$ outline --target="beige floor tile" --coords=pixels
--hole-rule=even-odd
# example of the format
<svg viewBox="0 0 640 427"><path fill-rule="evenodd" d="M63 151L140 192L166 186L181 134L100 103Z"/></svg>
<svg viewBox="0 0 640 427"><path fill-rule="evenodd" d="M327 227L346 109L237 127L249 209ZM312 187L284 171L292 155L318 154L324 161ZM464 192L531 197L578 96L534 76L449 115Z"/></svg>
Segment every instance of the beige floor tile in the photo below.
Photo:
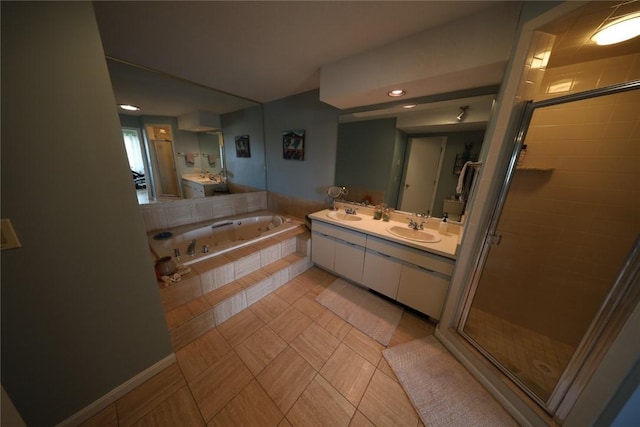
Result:
<svg viewBox="0 0 640 427"><path fill-rule="evenodd" d="M407 396L400 384L394 381L377 369L362 399L358 408L372 423L379 427L414 426L418 424L418 416Z"/></svg>
<svg viewBox="0 0 640 427"><path fill-rule="evenodd" d="M183 347L198 337L202 335L207 331L215 327L215 323L213 315L213 310L208 310L184 323L170 332L170 337L173 348L177 350Z"/></svg>
<svg viewBox="0 0 640 427"><path fill-rule="evenodd" d="M377 366L377 369L388 376L392 379L397 382L399 382L398 378L397 377L388 363L384 357L382 357L379 362Z"/></svg>
<svg viewBox="0 0 640 427"><path fill-rule="evenodd" d="M277 426L284 417L273 402L262 388L257 381L253 380L221 411L214 418L208 426L210 427L217 426L221 427L234 426L257 426L264 427Z"/></svg>
<svg viewBox="0 0 640 427"><path fill-rule="evenodd" d="M200 410L206 422L208 422L254 378L250 372L235 353L231 351L224 356L217 362L205 371L190 384L191 389Z"/></svg>
<svg viewBox="0 0 640 427"><path fill-rule="evenodd" d="M232 349L217 329L212 329L175 353L180 367L187 381L191 381L198 375L216 362Z"/></svg>
<svg viewBox="0 0 640 427"><path fill-rule="evenodd" d="M278 427L292 427L291 423L285 418L279 423Z"/></svg>
<svg viewBox="0 0 640 427"><path fill-rule="evenodd" d="M186 303L170 311L165 314L166 322L169 330L172 330L179 326L183 324L194 317Z"/></svg>
<svg viewBox="0 0 640 427"><path fill-rule="evenodd" d="M293 426L302 426L309 427L316 426L321 427L330 426L334 427L341 426L348 426L352 417L355 412L355 407L346 399L321 376L317 375L287 414L287 418Z"/></svg>
<svg viewBox="0 0 640 427"><path fill-rule="evenodd" d="M420 338L428 336L433 334L435 330L435 324L423 316L405 309L393 335L387 347L391 347Z"/></svg>
<svg viewBox="0 0 640 427"><path fill-rule="evenodd" d="M276 290L275 293L288 303L293 304L296 300L302 296L312 288L316 284L309 281L302 281L298 278L295 278L281 287Z"/></svg>
<svg viewBox="0 0 640 427"><path fill-rule="evenodd" d="M375 366L344 344L340 345L329 359L320 372L323 377L355 406L358 405L376 369Z"/></svg>
<svg viewBox="0 0 640 427"><path fill-rule="evenodd" d="M266 296L251 306L250 309L252 311L266 323L270 322L287 309L291 305L273 293Z"/></svg>
<svg viewBox="0 0 640 427"><path fill-rule="evenodd" d="M278 335L288 343L292 342L298 335L312 323L312 320L301 312L292 306L291 306L270 322L269 325Z"/></svg>
<svg viewBox="0 0 640 427"><path fill-rule="evenodd" d="M257 379L282 412L286 414L298 398L316 375L316 371L293 349L287 348L274 359L257 377Z"/></svg>
<svg viewBox="0 0 640 427"><path fill-rule="evenodd" d="M247 338L265 325L265 324L255 313L250 310L244 310L220 324L217 328L232 347L235 347Z"/></svg>
<svg viewBox="0 0 640 427"><path fill-rule="evenodd" d="M122 397L116 403L117 410L120 426L130 426L149 412L159 404L181 388L185 386L186 382L177 364L174 363L164 370Z"/></svg>
<svg viewBox="0 0 640 427"><path fill-rule="evenodd" d="M323 283L329 278L333 278L333 282L337 277L330 273L326 271L314 266L304 272L301 276L313 280L316 284Z"/></svg>
<svg viewBox="0 0 640 427"><path fill-rule="evenodd" d="M118 427L118 419L116 407L116 404L112 404L107 407L95 415L84 422L78 427Z"/></svg>
<svg viewBox="0 0 640 427"><path fill-rule="evenodd" d="M308 294L306 294L294 302L293 306L295 307L306 315L313 320L317 319L323 312L327 310L324 306L315 301L314 299L309 297Z"/></svg>
<svg viewBox="0 0 640 427"><path fill-rule="evenodd" d="M188 427L203 426L204 422L196 404L187 386L185 386L156 407L133 425L136 427L169 427L180 426Z"/></svg>
<svg viewBox="0 0 640 427"><path fill-rule="evenodd" d="M354 415L350 424L349 427L376 427L373 423L364 416L360 411L356 411L355 415Z"/></svg>
<svg viewBox="0 0 640 427"><path fill-rule="evenodd" d="M324 329L315 323L311 323L308 327L293 340L290 345L310 364L319 371L329 358L341 342Z"/></svg>
<svg viewBox="0 0 640 427"><path fill-rule="evenodd" d="M325 329L332 335L342 341L352 328L350 324L329 310L325 310L319 317L315 319L316 324L317 323Z"/></svg>
<svg viewBox="0 0 640 427"><path fill-rule="evenodd" d="M385 348L384 346L359 330L353 327L342 341L375 366L377 365L382 357L382 352Z"/></svg>
<svg viewBox="0 0 640 427"><path fill-rule="evenodd" d="M269 326L266 325L249 337L236 347L235 351L253 374L256 375L264 368L279 354L287 347L287 343L282 340Z"/></svg>

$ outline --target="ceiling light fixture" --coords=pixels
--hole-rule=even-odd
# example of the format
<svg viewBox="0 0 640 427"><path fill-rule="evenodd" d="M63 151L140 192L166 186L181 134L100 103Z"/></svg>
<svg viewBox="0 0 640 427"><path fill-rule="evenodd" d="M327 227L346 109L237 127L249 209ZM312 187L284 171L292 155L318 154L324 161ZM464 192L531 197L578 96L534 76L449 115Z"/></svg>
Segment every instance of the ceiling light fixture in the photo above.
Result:
<svg viewBox="0 0 640 427"><path fill-rule="evenodd" d="M139 111L140 109L140 107L134 105L128 104L118 104L119 107L124 110L131 111Z"/></svg>
<svg viewBox="0 0 640 427"><path fill-rule="evenodd" d="M402 108L407 109L415 108L416 106L416 104L406 104L408 105L403 105Z"/></svg>
<svg viewBox="0 0 640 427"><path fill-rule="evenodd" d="M457 116L456 118L458 121L462 121L464 118L469 107L470 106L461 106L460 108L460 112Z"/></svg>
<svg viewBox="0 0 640 427"><path fill-rule="evenodd" d="M388 96L395 97L397 97L404 96L406 93L407 92L401 89L395 89L388 92Z"/></svg>
<svg viewBox="0 0 640 427"><path fill-rule="evenodd" d="M598 30L590 39L598 45L609 45L619 43L636 37L640 35L640 12L636 12L625 16L614 21Z"/></svg>

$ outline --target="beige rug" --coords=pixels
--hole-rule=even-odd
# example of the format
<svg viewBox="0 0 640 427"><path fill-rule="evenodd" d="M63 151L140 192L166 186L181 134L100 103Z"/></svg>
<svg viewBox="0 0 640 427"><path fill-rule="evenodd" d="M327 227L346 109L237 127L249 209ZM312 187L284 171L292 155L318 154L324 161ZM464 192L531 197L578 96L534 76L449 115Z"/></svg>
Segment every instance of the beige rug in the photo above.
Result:
<svg viewBox="0 0 640 427"><path fill-rule="evenodd" d="M385 346L389 343L403 312L402 308L375 295L360 287L341 279L337 279L315 299L326 307L352 325Z"/></svg>
<svg viewBox="0 0 640 427"><path fill-rule="evenodd" d="M424 424L429 426L519 426L516 422L467 370L454 358L433 335L383 350L383 355L397 376Z"/></svg>

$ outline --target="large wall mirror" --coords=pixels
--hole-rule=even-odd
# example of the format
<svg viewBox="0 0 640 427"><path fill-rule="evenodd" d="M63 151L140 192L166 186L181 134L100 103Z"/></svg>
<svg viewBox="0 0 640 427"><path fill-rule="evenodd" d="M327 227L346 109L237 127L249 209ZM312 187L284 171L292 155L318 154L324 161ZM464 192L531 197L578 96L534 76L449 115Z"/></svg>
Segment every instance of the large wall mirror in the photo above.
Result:
<svg viewBox="0 0 640 427"><path fill-rule="evenodd" d="M137 106L141 109L136 111L119 110L124 142L139 203L148 203L196 197L205 197L238 192L261 191L266 189L265 151L262 109L261 104L215 90L112 58L106 58L112 85L117 103Z"/></svg>
<svg viewBox="0 0 640 427"><path fill-rule="evenodd" d="M398 210L417 213L428 213L433 216L442 217L445 212L452 221L462 221L466 199L471 188L475 169L469 167L463 172L465 163L477 161L482 145L487 124L494 104L497 87L488 87L463 92L362 110L346 111L339 117L335 185L346 187L348 192L344 199L358 203L377 204L383 203Z"/></svg>

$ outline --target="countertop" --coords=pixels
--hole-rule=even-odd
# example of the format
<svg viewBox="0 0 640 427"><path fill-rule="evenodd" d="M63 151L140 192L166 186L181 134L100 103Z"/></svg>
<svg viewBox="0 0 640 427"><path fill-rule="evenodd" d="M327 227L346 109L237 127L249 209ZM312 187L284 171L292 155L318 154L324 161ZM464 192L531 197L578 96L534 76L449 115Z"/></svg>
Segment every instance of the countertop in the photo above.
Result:
<svg viewBox="0 0 640 427"><path fill-rule="evenodd" d="M368 215L364 213L359 213L355 215L363 219L359 221L347 221L330 218L327 214L332 211L329 208L309 215L310 219L319 221L352 230L364 233L390 241L443 256L451 259L455 259L459 240L459 235L455 233L446 233L440 234L442 239L438 242L432 243L419 242L402 238L390 233L387 229L393 226L398 226L407 227L408 221L403 221L391 220L386 222L381 220L374 220L372 215ZM428 224L424 230L432 233L439 234L438 230L430 228ZM435 223L439 223L439 219L430 219Z"/></svg>
<svg viewBox="0 0 640 427"><path fill-rule="evenodd" d="M204 178L199 175L188 175L184 174L186 175L182 175L182 179L203 185L209 185L224 184L224 182L221 182L205 177Z"/></svg>

